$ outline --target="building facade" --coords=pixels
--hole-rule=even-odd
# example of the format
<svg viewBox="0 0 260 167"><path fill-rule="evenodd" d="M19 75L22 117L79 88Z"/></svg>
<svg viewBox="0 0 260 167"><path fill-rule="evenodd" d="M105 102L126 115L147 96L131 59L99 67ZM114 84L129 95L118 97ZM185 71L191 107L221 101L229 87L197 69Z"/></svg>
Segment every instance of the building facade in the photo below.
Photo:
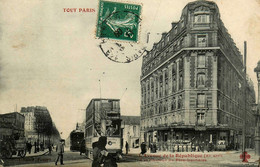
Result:
<svg viewBox="0 0 260 167"><path fill-rule="evenodd" d="M40 106L32 106L28 107L23 107L21 108L21 112L25 117L25 135L28 141L33 142L31 143L38 142L48 143L51 142L57 142L60 137L59 133L56 128L54 123L53 123L49 112L47 108L48 107Z"/></svg>
<svg viewBox="0 0 260 167"><path fill-rule="evenodd" d="M226 145L231 149L238 148L242 143L242 132L245 119L246 125L249 129L246 134L247 138L247 147L253 147L253 140L251 131L253 131L255 119L250 105L255 102L255 93L252 84L244 72L243 56L242 56L221 20L219 10L217 6L214 2L204 1L196 1L187 4L183 9L180 21L172 23L172 27L170 31L162 34L161 40L153 46L152 50L143 58L141 80L141 140L150 143L157 143L159 150L173 150L176 144L180 145L191 144L212 143L216 145L219 140L225 140Z"/></svg>
<svg viewBox="0 0 260 167"><path fill-rule="evenodd" d="M115 134L111 134L111 136L116 135L116 136L120 134L121 121L120 118L121 114L120 113L120 100L118 99L107 99L95 98L91 100L86 109L85 130L85 137L94 136L94 137L99 136L110 136L107 131L110 131L111 126L116 129L116 133Z"/></svg>
<svg viewBox="0 0 260 167"><path fill-rule="evenodd" d="M0 115L0 140L6 139L12 135L24 136L24 129L25 117L21 114L17 112L11 112L13 113L1 114Z"/></svg>
<svg viewBox="0 0 260 167"><path fill-rule="evenodd" d="M140 136L140 116L121 116L122 121L121 128L122 128L123 144L125 149L125 145L126 141L128 142L129 146L129 148L134 148L139 146Z"/></svg>

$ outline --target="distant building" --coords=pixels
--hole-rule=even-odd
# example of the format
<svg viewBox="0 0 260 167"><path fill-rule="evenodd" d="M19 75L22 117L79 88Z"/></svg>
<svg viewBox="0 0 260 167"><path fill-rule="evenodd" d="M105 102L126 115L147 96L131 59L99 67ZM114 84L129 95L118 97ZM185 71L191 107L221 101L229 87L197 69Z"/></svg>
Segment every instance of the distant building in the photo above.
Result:
<svg viewBox="0 0 260 167"><path fill-rule="evenodd" d="M0 115L0 140L2 140L7 137L13 134L19 134L19 136L23 136L24 134L24 129L25 117L21 114L17 112L11 112L13 113L1 114Z"/></svg>
<svg viewBox="0 0 260 167"><path fill-rule="evenodd" d="M41 140L38 142L44 142L44 143L50 139L53 140L57 138L59 138L59 134L52 120L48 110L47 107L41 106L35 106L37 107L32 106L30 107L22 107L21 110L21 115L22 113L25 117L25 135L27 139L33 143L33 142L37 142L38 138Z"/></svg>
<svg viewBox="0 0 260 167"><path fill-rule="evenodd" d="M120 101L120 99L115 99L105 98L107 99L99 98L93 98L89 103L86 108L85 127L86 154L88 158L90 155L93 149L92 144L97 141L100 136L106 136L107 138L107 142L106 149L111 153L122 153L121 126Z"/></svg>
<svg viewBox="0 0 260 167"><path fill-rule="evenodd" d="M81 123L77 123L76 126L76 130L79 130L84 132L85 130L85 122Z"/></svg>
<svg viewBox="0 0 260 167"><path fill-rule="evenodd" d="M84 125L85 125L85 134L86 136L90 135L97 136L110 136L108 133L109 129L110 125L111 126L116 129L116 133L111 135L116 136L120 134L120 126L119 128L120 122L120 100L118 99L105 99L93 98L88 105L86 109L86 121Z"/></svg>
<svg viewBox="0 0 260 167"><path fill-rule="evenodd" d="M121 125L123 132L122 130L123 140L123 144L125 147L125 142L127 141L129 145L130 148L133 147L139 146L140 130L140 116L121 116L122 121Z"/></svg>
<svg viewBox="0 0 260 167"><path fill-rule="evenodd" d="M255 94L253 86L250 80L245 74L244 69L243 58L230 35L221 20L219 10L216 3L202 0L189 3L184 7L179 21L172 23L171 31L163 33L160 41L154 44L153 48L147 55L143 57L141 80L141 140L149 143L153 142L157 143L159 150L173 150L174 145L192 143L196 144L212 142L215 146L219 140L224 140L229 149L233 149L238 146L242 146L242 130L246 120L246 147L253 147L255 119L251 104L255 104Z"/></svg>

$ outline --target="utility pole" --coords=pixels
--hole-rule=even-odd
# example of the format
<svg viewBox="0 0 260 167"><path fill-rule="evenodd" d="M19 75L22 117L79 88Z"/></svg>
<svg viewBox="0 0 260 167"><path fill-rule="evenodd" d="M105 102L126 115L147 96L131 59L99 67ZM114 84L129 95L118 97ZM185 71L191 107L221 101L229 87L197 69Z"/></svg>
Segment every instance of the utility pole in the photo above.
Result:
<svg viewBox="0 0 260 167"><path fill-rule="evenodd" d="M125 88L125 90L120 98L120 100L121 100L127 90L127 88Z"/></svg>
<svg viewBox="0 0 260 167"><path fill-rule="evenodd" d="M257 103L256 116L255 138L255 154L258 156L260 156L260 61L259 61L256 68L254 69L254 73L255 71L257 75L258 87L258 96L257 100L258 99Z"/></svg>
<svg viewBox="0 0 260 167"><path fill-rule="evenodd" d="M99 82L100 94L100 100L101 98L101 80L99 78Z"/></svg>
<svg viewBox="0 0 260 167"><path fill-rule="evenodd" d="M103 72L100 77L99 79L99 83L100 95L100 100L102 96L101 91L101 80L102 76L106 73L104 72Z"/></svg>
<svg viewBox="0 0 260 167"><path fill-rule="evenodd" d="M245 156L246 148L246 129L247 113L247 68L246 64L247 56L247 44L245 40L244 43L244 78L245 76L244 81L244 104L245 102L244 107L244 116L243 133L243 137L242 150L243 158L242 162L246 162ZM242 110L243 112L243 109Z"/></svg>

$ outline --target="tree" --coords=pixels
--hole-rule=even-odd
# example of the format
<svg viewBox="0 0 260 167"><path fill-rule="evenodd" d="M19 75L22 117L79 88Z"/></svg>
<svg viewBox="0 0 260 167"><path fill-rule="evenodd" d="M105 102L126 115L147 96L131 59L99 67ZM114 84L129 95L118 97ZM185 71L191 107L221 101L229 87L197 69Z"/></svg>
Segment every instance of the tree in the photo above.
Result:
<svg viewBox="0 0 260 167"><path fill-rule="evenodd" d="M53 125L51 117L48 111L49 110L36 110L35 113L35 126L34 126L38 136L37 145L39 144L40 138L40 134L43 138L43 144L44 142L44 137L45 135L48 136L49 140L52 135L53 129Z"/></svg>

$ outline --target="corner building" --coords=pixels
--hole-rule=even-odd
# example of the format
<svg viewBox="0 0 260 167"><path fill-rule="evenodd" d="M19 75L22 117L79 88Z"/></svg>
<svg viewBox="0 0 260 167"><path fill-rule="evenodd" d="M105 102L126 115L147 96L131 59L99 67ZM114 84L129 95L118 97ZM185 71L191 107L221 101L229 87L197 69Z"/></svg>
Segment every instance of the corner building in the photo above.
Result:
<svg viewBox="0 0 260 167"><path fill-rule="evenodd" d="M232 149L242 147L242 131L244 119L246 122L246 137L246 147L253 147L255 119L250 104L255 103L255 94L253 86L251 82L245 74L244 70L243 57L236 46L220 18L219 10L217 6L214 2L206 1L196 1L187 4L184 8L179 22L173 22L171 30L167 33L163 33L160 41L154 45L147 55L143 57L141 79L141 142L156 143L158 149L165 151L187 151L189 144L199 145L204 142L206 144L211 142L215 145L220 140L224 140L228 148ZM246 93L248 98L244 98Z"/></svg>

